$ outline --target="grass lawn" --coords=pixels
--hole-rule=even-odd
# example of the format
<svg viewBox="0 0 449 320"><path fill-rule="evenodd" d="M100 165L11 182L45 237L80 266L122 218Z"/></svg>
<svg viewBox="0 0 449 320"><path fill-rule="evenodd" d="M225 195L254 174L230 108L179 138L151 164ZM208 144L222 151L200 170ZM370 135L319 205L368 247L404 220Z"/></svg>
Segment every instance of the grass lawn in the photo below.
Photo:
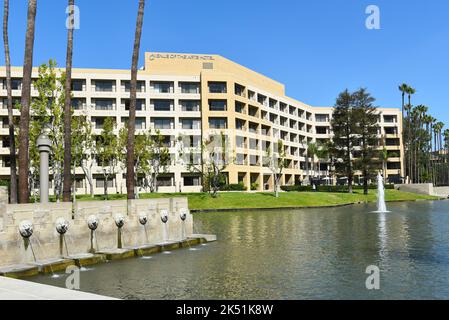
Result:
<svg viewBox="0 0 449 320"><path fill-rule="evenodd" d="M141 199L171 197L188 197L190 209L195 210L220 209L249 208L271 208L294 207L309 207L339 205L360 202L375 202L377 199L376 190L371 190L368 196L364 195L362 190L356 190L352 195L347 193L330 193L308 192L292 192L280 193L280 198L275 198L274 193L252 193L238 192L220 193L217 198L212 198L209 194L199 193L186 193L188 194L172 193L144 194L139 195ZM386 190L386 201L393 201L437 200L437 197L408 193L396 190ZM126 195L110 195L109 200L120 199L126 199ZM86 201L91 200L90 196L80 196L80 201ZM104 196L96 196L93 200L102 200Z"/></svg>

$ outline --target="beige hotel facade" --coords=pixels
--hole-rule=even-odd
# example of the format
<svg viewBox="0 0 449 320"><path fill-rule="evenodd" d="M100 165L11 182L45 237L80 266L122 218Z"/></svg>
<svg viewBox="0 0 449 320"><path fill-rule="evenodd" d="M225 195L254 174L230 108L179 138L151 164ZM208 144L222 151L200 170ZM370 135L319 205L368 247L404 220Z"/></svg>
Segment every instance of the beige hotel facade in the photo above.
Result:
<svg viewBox="0 0 449 320"><path fill-rule="evenodd" d="M200 143L210 135L225 133L229 142L233 160L226 170L229 184L242 182L250 191L251 185L260 191L273 189L273 178L270 169L262 165L267 148L273 148L279 140L283 140L288 166L283 172L280 185L293 185L309 177L330 177L329 164L322 159L317 169L318 159L314 159L315 171L310 163L307 170L305 155L308 143L331 139L332 133L330 123L332 116L332 107L314 107L286 96L284 85L218 55L205 55L166 53L145 53L145 66L138 73L137 130L160 130L171 153L171 164L159 178L159 192L201 192L201 178L182 161L176 140L182 136L184 141L183 148L200 151ZM93 125L94 133L100 134L105 117L114 117L117 124L116 133L124 125L128 115L130 70L73 69L73 104L76 115L86 115ZM402 139L402 121L400 109L379 108L379 134L389 153L386 174L391 181L397 181L404 176L402 165L403 148ZM9 152L5 68L0 67L0 179L9 179ZM101 169L94 164L94 192L102 195L104 183L108 183L108 192L113 193L126 193L126 184L123 172L119 172L112 181L105 182L102 177ZM13 98L20 103L22 68L13 68ZM81 168L77 168L77 194L89 193L89 186ZM198 163L201 158L200 152L192 157ZM33 78L37 78L37 68L33 72ZM15 117L20 116L19 110L15 110ZM36 97L37 93L33 88L32 95Z"/></svg>

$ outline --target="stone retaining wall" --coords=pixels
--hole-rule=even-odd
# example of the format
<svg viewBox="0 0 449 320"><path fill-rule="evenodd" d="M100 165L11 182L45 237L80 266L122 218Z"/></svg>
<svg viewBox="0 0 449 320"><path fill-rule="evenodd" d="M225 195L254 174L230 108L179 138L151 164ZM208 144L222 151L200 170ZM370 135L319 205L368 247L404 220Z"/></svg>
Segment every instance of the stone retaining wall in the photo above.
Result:
<svg viewBox="0 0 449 320"><path fill-rule="evenodd" d="M34 258L30 246L26 246L24 239L20 235L18 229L21 222L25 220L32 222L34 231L30 241L37 260L56 258L60 257L61 242L60 236L57 232L55 223L59 218L63 218L70 222L70 226L65 238L69 255L87 253L91 250L91 232L87 225L87 218L92 215L98 216L99 224L93 241L96 251L117 248L118 240L118 229L115 224L115 215L120 214L125 217L125 223L121 233L123 247L128 247L162 242L169 240L180 241L193 234L193 219L191 213L187 215L186 221L182 221L180 217L180 209L188 209L188 198L172 198L170 199L152 199L125 201L104 201L78 202L72 210L72 203L51 203L46 205L36 204L14 205L5 205L0 208L0 266L33 262ZM161 221L160 212L165 209L169 212L169 218L166 225ZM148 217L148 224L144 227L139 223L139 217L142 213ZM68 254L64 245L64 255Z"/></svg>

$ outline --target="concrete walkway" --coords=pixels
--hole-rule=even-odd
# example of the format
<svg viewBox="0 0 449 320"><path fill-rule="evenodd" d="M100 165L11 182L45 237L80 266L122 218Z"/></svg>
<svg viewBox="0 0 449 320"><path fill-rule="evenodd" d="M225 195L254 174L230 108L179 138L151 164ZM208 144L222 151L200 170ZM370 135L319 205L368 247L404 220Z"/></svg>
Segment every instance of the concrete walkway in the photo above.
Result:
<svg viewBox="0 0 449 320"><path fill-rule="evenodd" d="M13 279L12 278L0 277L0 300L117 300L112 298L78 291L71 290L25 281Z"/></svg>

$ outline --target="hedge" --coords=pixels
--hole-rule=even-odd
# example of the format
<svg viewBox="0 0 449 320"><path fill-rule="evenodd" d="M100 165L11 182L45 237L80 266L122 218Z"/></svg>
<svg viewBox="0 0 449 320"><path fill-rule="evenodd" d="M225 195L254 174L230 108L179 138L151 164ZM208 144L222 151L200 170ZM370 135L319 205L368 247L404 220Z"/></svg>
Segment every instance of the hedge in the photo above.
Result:
<svg viewBox="0 0 449 320"><path fill-rule="evenodd" d="M221 191L246 191L246 186L245 188L244 184L240 183L241 184L233 184L225 185L220 188Z"/></svg>
<svg viewBox="0 0 449 320"><path fill-rule="evenodd" d="M344 193L348 192L348 186L317 186L316 189L317 192L327 192L340 193ZM310 192L314 191L312 186L311 185L307 186L293 185L295 186L281 186L281 190L288 192ZM353 189L354 190L363 190L363 186L355 185L354 184ZM394 185L386 185L385 188L388 189L394 189ZM377 189L377 185L371 185L370 184L369 189Z"/></svg>

